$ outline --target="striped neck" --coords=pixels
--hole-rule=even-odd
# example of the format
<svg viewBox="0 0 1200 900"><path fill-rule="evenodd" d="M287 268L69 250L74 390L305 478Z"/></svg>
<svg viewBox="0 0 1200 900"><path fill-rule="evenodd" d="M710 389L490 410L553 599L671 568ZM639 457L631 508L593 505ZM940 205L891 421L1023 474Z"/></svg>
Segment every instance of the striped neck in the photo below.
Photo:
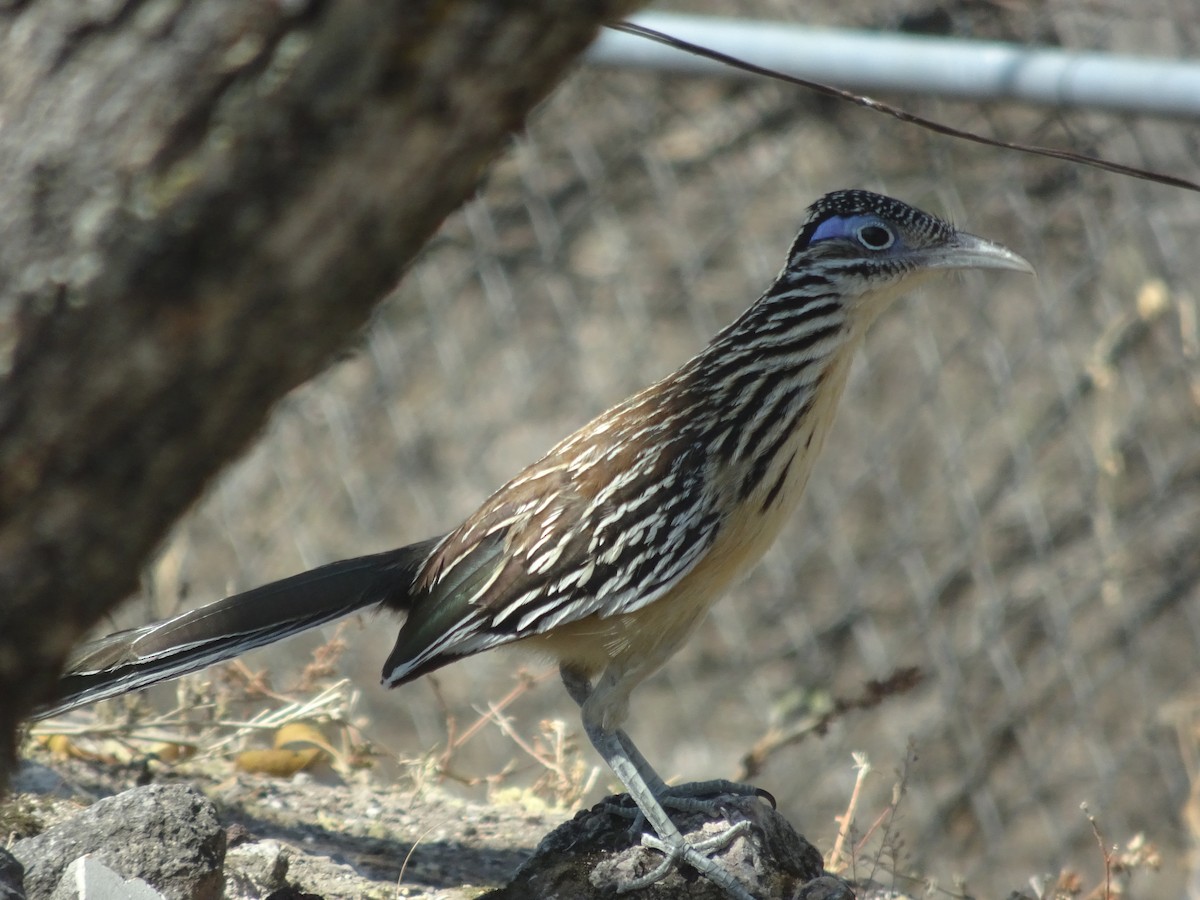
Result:
<svg viewBox="0 0 1200 900"><path fill-rule="evenodd" d="M852 320L843 298L828 279L810 274L790 281L783 277L731 324L716 335L707 347L678 372L678 380L687 383L695 399L719 415L712 417L723 433L711 436L727 459L734 461L756 453L768 433L777 431L780 424L802 415L833 359L849 340Z"/></svg>
<svg viewBox="0 0 1200 900"><path fill-rule="evenodd" d="M840 395L848 365L858 325L843 296L826 277L809 273L794 275L786 270L771 288L670 379L684 402L697 408L680 438L702 441L722 465L730 466L737 479L736 492L741 499L760 488L795 450L795 443L817 441L818 447L832 419L833 404L825 404L825 394ZM829 415L813 415L817 401L829 406Z"/></svg>

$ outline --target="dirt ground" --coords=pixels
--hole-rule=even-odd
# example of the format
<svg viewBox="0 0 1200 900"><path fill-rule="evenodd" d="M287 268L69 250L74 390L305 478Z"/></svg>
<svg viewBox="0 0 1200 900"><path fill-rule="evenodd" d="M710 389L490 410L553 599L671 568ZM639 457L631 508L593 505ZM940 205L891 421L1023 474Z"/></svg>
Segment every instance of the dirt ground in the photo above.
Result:
<svg viewBox="0 0 1200 900"><path fill-rule="evenodd" d="M438 790L382 785L367 776L348 782L319 772L285 779L242 774L227 759L171 771L156 767L155 783L182 781L198 788L216 804L231 848L251 842L276 841L285 846L289 862L287 879L303 890L329 899L419 897L434 900L465 900L504 883L535 848L543 835L569 816L571 811L552 808L532 796L501 798L487 804L469 803ZM50 759L29 763L16 781L17 799L26 815L24 828L31 831L50 826L90 802L143 783L148 773L143 766L124 768L74 760ZM27 836L16 830L12 837Z"/></svg>

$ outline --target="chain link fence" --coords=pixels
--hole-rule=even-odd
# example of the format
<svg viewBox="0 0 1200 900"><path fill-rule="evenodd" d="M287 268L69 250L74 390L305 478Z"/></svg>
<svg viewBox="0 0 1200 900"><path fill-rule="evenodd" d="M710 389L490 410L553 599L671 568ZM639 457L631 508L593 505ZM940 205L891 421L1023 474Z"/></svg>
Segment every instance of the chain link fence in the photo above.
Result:
<svg viewBox="0 0 1200 900"><path fill-rule="evenodd" d="M997 898L1067 864L1102 878L1085 800L1112 844L1143 830L1164 854L1153 895L1182 896L1190 878L1200 733L1200 341L1196 289L1200 276L1200 200L1179 190L950 139L778 83L581 68L544 106L470 205L448 223L346 360L284 402L263 440L182 524L147 577L156 615L330 560L406 543L449 529L510 476L599 411L678 365L758 296L777 270L808 202L831 188L859 186L887 192L1018 250L1037 266L1038 280L991 272L945 281L891 310L873 329L800 512L762 565L721 603L690 645L637 695L629 731L664 775L691 779L733 775L755 739L906 665L925 675L918 688L837 720L827 734L775 752L757 778L807 837L828 848L855 779L850 751L864 751L882 774L868 781L864 821L886 806L911 737L916 750L898 831L905 843L899 867ZM688 5L687 11L996 39L1167 57L1200 56L1200 9L1185 0L950 3L870 0L820 5L746 1ZM1193 122L891 97L906 109L985 134L1070 148L1195 179L1200 173L1200 131ZM388 748L414 756L445 740L445 712L427 681L391 694L373 686L394 631L368 619L346 662L363 684L374 733ZM437 674L443 702L462 717L510 690L516 654L488 654ZM494 772L522 754L496 729L455 760L463 771ZM519 730L548 715L575 721L570 701L550 682L513 707Z"/></svg>

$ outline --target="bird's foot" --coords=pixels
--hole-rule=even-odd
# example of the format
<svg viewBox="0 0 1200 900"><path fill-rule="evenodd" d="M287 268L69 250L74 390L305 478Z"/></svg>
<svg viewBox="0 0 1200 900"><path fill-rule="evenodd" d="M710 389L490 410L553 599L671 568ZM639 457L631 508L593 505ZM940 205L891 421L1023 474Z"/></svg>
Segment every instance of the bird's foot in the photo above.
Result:
<svg viewBox="0 0 1200 900"><path fill-rule="evenodd" d="M752 823L744 820L731 825L711 837L695 842L689 842L678 832L670 840L648 833L641 835L641 844L663 854L663 860L653 869L644 875L620 883L617 887L618 893L625 893L644 889L666 877L675 866L688 865L720 888L733 900L755 900L752 894L723 866L709 855L726 848L738 837L750 829Z"/></svg>
<svg viewBox="0 0 1200 900"><path fill-rule="evenodd" d="M749 784L720 779L686 783L670 786L664 786L655 792L655 797L665 809L685 813L701 813L717 819L725 814L726 806L722 797L756 797L768 801L773 809L777 809L777 803L773 795L765 790ZM643 832L646 824L644 813L629 799L627 803L607 803L605 809L610 813L631 820L630 832L635 837Z"/></svg>
<svg viewBox="0 0 1200 900"><path fill-rule="evenodd" d="M715 816L721 814L724 808L720 798L724 796L755 797L766 800L775 810L778 806L774 796L765 790L753 785L721 779L716 779L700 782L691 782L668 787L656 796L663 806L683 812L704 812Z"/></svg>
<svg viewBox="0 0 1200 900"><path fill-rule="evenodd" d="M631 820L629 830L630 840L664 855L652 870L641 876L623 879L616 885L619 893L641 890L663 879L677 866L686 865L719 887L733 900L754 900L753 895L712 855L721 851L750 829L752 822L742 819L705 838L690 841L672 827L673 834L664 835L651 826L642 811L625 795L624 802L609 802L604 807L608 813ZM688 816L696 814L718 819L727 818L738 803L731 798L752 797L766 799L774 808L775 800L769 793L751 785L723 780L713 780L660 787L654 796L663 808Z"/></svg>

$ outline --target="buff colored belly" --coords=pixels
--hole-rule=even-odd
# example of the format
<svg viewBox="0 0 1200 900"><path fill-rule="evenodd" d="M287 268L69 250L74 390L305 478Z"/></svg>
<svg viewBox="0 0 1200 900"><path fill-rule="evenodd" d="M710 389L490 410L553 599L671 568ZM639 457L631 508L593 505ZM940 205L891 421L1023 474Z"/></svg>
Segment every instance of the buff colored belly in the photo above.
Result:
<svg viewBox="0 0 1200 900"><path fill-rule="evenodd" d="M740 506L703 559L669 593L635 612L603 618L594 616L558 626L550 633L534 636L522 642L524 646L594 676L611 663L639 659L646 669L655 670L676 650L735 579L750 569L773 543L802 491L810 466L796 460L797 471L789 472L789 481L773 505L763 511L761 496L750 498Z"/></svg>

